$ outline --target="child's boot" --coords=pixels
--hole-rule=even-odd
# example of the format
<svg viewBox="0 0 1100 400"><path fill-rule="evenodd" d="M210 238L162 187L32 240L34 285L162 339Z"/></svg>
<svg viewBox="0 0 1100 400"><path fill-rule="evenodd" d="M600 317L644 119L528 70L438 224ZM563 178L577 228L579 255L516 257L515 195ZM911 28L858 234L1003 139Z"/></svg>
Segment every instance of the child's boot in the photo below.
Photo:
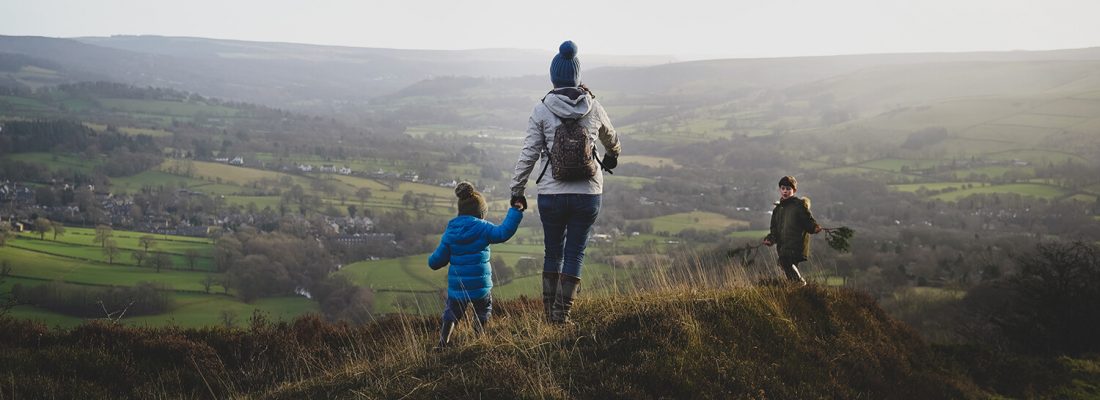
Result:
<svg viewBox="0 0 1100 400"><path fill-rule="evenodd" d="M551 313L558 290L560 273L554 272L543 272L543 278L542 282L543 290L544 319L547 321L551 321Z"/></svg>
<svg viewBox="0 0 1100 400"><path fill-rule="evenodd" d="M444 321L441 328L439 341L434 350L438 351L442 350L450 346L450 336L457 322L451 321Z"/></svg>
<svg viewBox="0 0 1100 400"><path fill-rule="evenodd" d="M801 275L798 269L796 264L784 264L783 268L786 276L790 284L800 287L807 284L805 280Z"/></svg>
<svg viewBox="0 0 1100 400"><path fill-rule="evenodd" d="M560 275L557 295L555 297L551 312L551 322L558 324L569 323L569 315L580 286L580 278L562 274L558 274Z"/></svg>

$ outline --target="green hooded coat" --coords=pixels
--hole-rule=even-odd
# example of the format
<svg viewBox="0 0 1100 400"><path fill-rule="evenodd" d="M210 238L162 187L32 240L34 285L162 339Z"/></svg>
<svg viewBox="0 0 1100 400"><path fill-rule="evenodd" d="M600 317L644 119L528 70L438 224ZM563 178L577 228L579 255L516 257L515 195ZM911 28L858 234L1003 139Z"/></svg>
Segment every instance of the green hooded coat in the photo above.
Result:
<svg viewBox="0 0 1100 400"><path fill-rule="evenodd" d="M818 225L810 211L810 198L799 198L793 196L787 199L777 202L771 216L770 231L766 238L776 245L779 259L795 262L806 261L809 255L810 247L810 235L818 230Z"/></svg>

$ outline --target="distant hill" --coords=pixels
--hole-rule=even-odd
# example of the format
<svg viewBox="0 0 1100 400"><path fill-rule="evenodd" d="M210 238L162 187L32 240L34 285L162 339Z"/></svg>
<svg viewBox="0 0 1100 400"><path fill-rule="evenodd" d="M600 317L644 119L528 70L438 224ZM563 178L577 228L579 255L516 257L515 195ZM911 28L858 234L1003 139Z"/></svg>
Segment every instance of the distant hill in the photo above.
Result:
<svg viewBox="0 0 1100 400"><path fill-rule="evenodd" d="M90 37L74 39L0 36L0 63L16 55L32 57L62 67L54 70L62 76L61 82L73 82L93 78L135 85L173 88L220 98L253 102L272 106L302 110L329 111L334 104L360 103L434 76L468 76L491 77L516 76L544 73L548 67L552 52L510 49L460 50L455 51L380 49L177 37L143 36ZM593 55L585 58L585 67L649 65L673 61L667 56L605 56ZM53 81L12 78L7 72L8 83L22 83L31 87Z"/></svg>
<svg viewBox="0 0 1100 400"><path fill-rule="evenodd" d="M612 90L622 91L630 89L653 93L665 92L670 90L703 87L716 90L744 87L784 87L850 73L869 68L884 68L894 66L948 63L1074 61L1100 60L1100 47L1093 48L1043 51L884 54L746 59L721 59L675 63L639 68L606 68L592 71L585 76L586 80L600 83L601 87Z"/></svg>

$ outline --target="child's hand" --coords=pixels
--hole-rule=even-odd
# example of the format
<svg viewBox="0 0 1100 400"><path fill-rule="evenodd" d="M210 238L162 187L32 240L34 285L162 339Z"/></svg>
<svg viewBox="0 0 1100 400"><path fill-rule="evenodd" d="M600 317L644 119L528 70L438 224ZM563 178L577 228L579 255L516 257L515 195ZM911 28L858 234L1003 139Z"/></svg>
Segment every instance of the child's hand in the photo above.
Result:
<svg viewBox="0 0 1100 400"><path fill-rule="evenodd" d="M510 203L512 207L519 209L521 211L525 211L528 207L527 201L525 196L512 196Z"/></svg>

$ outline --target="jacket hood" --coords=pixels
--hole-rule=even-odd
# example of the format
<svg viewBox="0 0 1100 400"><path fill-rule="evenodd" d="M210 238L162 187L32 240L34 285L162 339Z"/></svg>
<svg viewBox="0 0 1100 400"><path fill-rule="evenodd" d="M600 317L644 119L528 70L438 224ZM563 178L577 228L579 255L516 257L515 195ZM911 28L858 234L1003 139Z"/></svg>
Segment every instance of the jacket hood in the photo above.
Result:
<svg viewBox="0 0 1100 400"><path fill-rule="evenodd" d="M811 203L810 198L806 197L801 197L793 196L785 200L777 201L773 204L777 206L779 205L797 201L802 203L806 209L810 209Z"/></svg>
<svg viewBox="0 0 1100 400"><path fill-rule="evenodd" d="M570 119L578 119L588 114L592 109L592 101L590 96L584 91L575 87L569 87L556 89L545 96L542 101L545 106L553 113L561 118Z"/></svg>
<svg viewBox="0 0 1100 400"><path fill-rule="evenodd" d="M475 241L480 237L480 233L482 229L481 219L470 215L461 215L454 218L449 222L444 234L452 243L463 244L469 243Z"/></svg>

